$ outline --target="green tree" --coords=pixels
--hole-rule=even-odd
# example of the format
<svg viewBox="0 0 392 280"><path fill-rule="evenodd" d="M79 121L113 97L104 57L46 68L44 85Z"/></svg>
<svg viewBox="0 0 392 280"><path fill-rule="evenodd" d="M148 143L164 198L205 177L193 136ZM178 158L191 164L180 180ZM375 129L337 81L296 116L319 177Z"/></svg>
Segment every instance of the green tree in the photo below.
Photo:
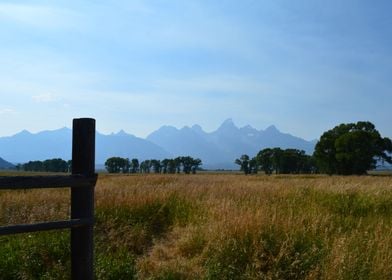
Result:
<svg viewBox="0 0 392 280"><path fill-rule="evenodd" d="M284 151L280 148L277 147L272 149L273 153L272 164L276 174L278 174L282 173L283 157L283 155Z"/></svg>
<svg viewBox="0 0 392 280"><path fill-rule="evenodd" d="M140 163L140 172L143 173L150 173L152 165L151 166L151 161L149 160L145 160Z"/></svg>
<svg viewBox="0 0 392 280"><path fill-rule="evenodd" d="M168 158L164 159L161 162L162 173L166 174L167 172L168 174L168 167L170 160L171 159L166 159Z"/></svg>
<svg viewBox="0 0 392 280"><path fill-rule="evenodd" d="M22 165L19 165L19 168L25 170L23 171L44 172L68 172L70 171L70 167L69 165L70 163L60 158L57 158L53 159L48 159L44 161L30 161Z"/></svg>
<svg viewBox="0 0 392 280"><path fill-rule="evenodd" d="M130 171L131 163L129 159L127 158L123 158L122 161L122 167L121 169L122 173L129 173Z"/></svg>
<svg viewBox="0 0 392 280"><path fill-rule="evenodd" d="M160 173L161 171L161 162L160 160L152 159L151 161L150 159L151 165L151 166L153 170L154 173Z"/></svg>
<svg viewBox="0 0 392 280"><path fill-rule="evenodd" d="M282 153L280 161L280 173L287 174L297 174L301 172L300 168L300 164L302 159L303 158L306 152L295 149L284 149Z"/></svg>
<svg viewBox="0 0 392 280"><path fill-rule="evenodd" d="M240 158L235 160L235 164L239 165L240 166L240 170L244 172L245 175L250 174L250 170L249 161L250 159L248 155L245 154L240 157Z"/></svg>
<svg viewBox="0 0 392 280"><path fill-rule="evenodd" d="M382 160L392 164L392 160L389 154L392 152L392 141L388 138L383 138L375 127L371 122L358 122L356 123L341 124L328 131L324 132L315 148L314 156L321 171L330 174L339 174L343 175L358 174L366 174L367 171L375 168L378 160Z"/></svg>
<svg viewBox="0 0 392 280"><path fill-rule="evenodd" d="M312 156L306 155L303 150L293 149L287 149L283 150L280 148L267 148L262 150L257 154L256 158L258 163L263 171L267 174L272 174L273 170L277 174L289 174L310 173L315 172L316 168Z"/></svg>
<svg viewBox="0 0 392 280"><path fill-rule="evenodd" d="M267 148L262 150L257 154L256 159L261 169L262 170L268 175L272 174L272 173L274 169L273 161L274 159L274 153L272 149L271 148Z"/></svg>
<svg viewBox="0 0 392 280"><path fill-rule="evenodd" d="M24 164L23 165L23 170L26 171L31 171L35 172L44 171L44 166L42 161L30 161Z"/></svg>
<svg viewBox="0 0 392 280"><path fill-rule="evenodd" d="M129 172L129 170L130 164L129 159L127 159L119 157L110 157L112 158L108 158L105 163L105 167L109 173L118 173L122 172L125 173Z"/></svg>
<svg viewBox="0 0 392 280"><path fill-rule="evenodd" d="M68 165L66 161L59 158L54 158L56 159L50 159L46 160L42 163L43 167L43 170L41 171L52 172L67 172L68 170Z"/></svg>
<svg viewBox="0 0 392 280"><path fill-rule="evenodd" d="M253 158L249 160L249 173L252 174L256 174L258 173L259 165L256 157L253 157Z"/></svg>
<svg viewBox="0 0 392 280"><path fill-rule="evenodd" d="M130 172L133 173L137 173L139 169L139 160L137 158L133 158L131 161L131 167Z"/></svg>
<svg viewBox="0 0 392 280"><path fill-rule="evenodd" d="M177 161L174 159L169 159L168 161L167 172L171 174L175 174L177 170L178 164L179 161Z"/></svg>
<svg viewBox="0 0 392 280"><path fill-rule="evenodd" d="M180 173L181 171L182 161L182 157L176 157L174 160L174 162L176 173Z"/></svg>
<svg viewBox="0 0 392 280"><path fill-rule="evenodd" d="M318 173L318 170L314 157L310 155L306 155L305 153L300 159L299 165L300 171L300 173L310 174L311 173Z"/></svg>
<svg viewBox="0 0 392 280"><path fill-rule="evenodd" d="M183 167L183 172L186 174L190 174L192 169L193 163L193 158L189 156L184 156L182 157L181 158L181 163Z"/></svg>
<svg viewBox="0 0 392 280"><path fill-rule="evenodd" d="M191 171L192 169L192 174L196 174L196 172L200 165L202 165L202 160L198 158L194 159L192 159L192 164Z"/></svg>

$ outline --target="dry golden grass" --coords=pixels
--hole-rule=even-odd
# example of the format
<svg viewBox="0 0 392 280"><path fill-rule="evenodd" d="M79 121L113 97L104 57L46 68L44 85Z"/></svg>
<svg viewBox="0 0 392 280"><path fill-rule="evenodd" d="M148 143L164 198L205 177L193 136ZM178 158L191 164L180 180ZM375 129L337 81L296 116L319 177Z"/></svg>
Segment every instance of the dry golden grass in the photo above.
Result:
<svg viewBox="0 0 392 280"><path fill-rule="evenodd" d="M392 177L382 176L343 177L333 176L247 176L235 174L163 175L101 175L96 186L96 200L97 224L96 228L97 278L105 279L114 275L133 275L139 279L392 279ZM69 193L65 191L0 192L0 220L2 224L63 218L69 214ZM101 267L106 263L119 268L111 273ZM120 271L133 267L125 274ZM109 261L103 258L112 256Z"/></svg>

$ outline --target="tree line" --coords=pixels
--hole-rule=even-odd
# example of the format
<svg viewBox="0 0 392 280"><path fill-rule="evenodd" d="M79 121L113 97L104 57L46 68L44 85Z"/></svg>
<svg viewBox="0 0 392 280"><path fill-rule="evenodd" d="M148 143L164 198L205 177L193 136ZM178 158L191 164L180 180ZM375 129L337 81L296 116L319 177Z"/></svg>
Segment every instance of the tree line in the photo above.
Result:
<svg viewBox="0 0 392 280"><path fill-rule="evenodd" d="M240 166L240 170L244 172L244 174L254 174L259 172L257 171L263 171L269 175L273 173L278 174L289 174L312 173L318 172L313 157L305 154L304 150L293 149L267 148L260 151L255 157L251 158L245 154L234 162Z"/></svg>
<svg viewBox="0 0 392 280"><path fill-rule="evenodd" d="M26 163L16 165L16 169L19 170L25 171L44 172L70 172L72 163L71 160L67 161L64 160L60 158L56 158L52 159L48 159L43 161L30 161Z"/></svg>
<svg viewBox="0 0 392 280"><path fill-rule="evenodd" d="M359 122L355 123L341 124L323 133L316 145L313 155L306 155L303 150L292 149L268 148L261 150L255 157L251 158L245 154L234 161L239 165L241 170L246 174L256 173L261 170L268 174L274 173L279 174L320 173L346 175L350 175L354 174L359 175L366 174L368 170L376 168L379 163L387 163L392 164L392 143L391 139L381 136L379 132L371 122Z"/></svg>
<svg viewBox="0 0 392 280"><path fill-rule="evenodd" d="M131 159L119 157L111 157L106 160L105 165L106 170L110 173L155 173L172 174L176 173L195 174L202 164L201 160L197 158L196 159L189 156L182 156L171 159L165 159L161 160L153 159L140 161L135 158Z"/></svg>

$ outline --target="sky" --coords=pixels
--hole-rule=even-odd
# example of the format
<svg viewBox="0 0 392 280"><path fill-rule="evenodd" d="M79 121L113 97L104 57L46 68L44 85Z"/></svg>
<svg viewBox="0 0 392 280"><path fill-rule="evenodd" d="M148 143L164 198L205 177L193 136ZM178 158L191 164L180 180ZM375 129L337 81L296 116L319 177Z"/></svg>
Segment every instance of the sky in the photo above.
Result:
<svg viewBox="0 0 392 280"><path fill-rule="evenodd" d="M143 0L114 0L0 1L0 136L12 135L24 129L34 132L72 126L72 118L91 117L97 119L97 131L108 133L124 130L142 138L163 125L181 126L199 124L207 131L214 131L226 118L232 118L237 126L251 125L259 130L275 124L280 130L309 140L318 138L322 133L338 124L366 120L374 123L383 136L392 137L392 118L390 114L392 99L392 2L384 0L373 1L361 0L240 0Z"/></svg>

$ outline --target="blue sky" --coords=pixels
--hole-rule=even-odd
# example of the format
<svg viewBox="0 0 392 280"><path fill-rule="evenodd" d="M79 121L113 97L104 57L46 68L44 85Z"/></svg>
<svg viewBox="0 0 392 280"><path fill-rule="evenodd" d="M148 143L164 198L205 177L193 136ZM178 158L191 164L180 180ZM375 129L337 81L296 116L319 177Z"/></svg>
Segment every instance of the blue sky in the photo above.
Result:
<svg viewBox="0 0 392 280"><path fill-rule="evenodd" d="M322 132L340 123L362 120L372 121L384 136L392 137L392 118L389 113L392 100L392 1L344 0L275 0L230 0L212 1L208 0L70 1L0 1L0 136L11 135L23 129L34 132L70 126L74 117L96 117L98 130L107 134L122 129L142 138L165 123L179 127L198 123L207 131L215 130L226 118L232 118L239 127L249 124L261 130L274 123L280 130L309 139L318 138Z"/></svg>

